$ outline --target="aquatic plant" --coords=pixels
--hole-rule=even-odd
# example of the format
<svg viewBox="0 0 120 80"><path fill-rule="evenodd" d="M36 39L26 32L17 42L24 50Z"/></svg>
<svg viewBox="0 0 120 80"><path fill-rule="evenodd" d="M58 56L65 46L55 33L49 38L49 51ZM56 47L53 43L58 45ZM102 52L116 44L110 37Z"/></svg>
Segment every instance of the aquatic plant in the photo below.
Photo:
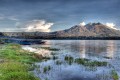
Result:
<svg viewBox="0 0 120 80"><path fill-rule="evenodd" d="M54 60L58 59L58 56L53 56L53 60Z"/></svg>
<svg viewBox="0 0 120 80"><path fill-rule="evenodd" d="M40 48L52 51L59 51L60 49L48 47L42 47Z"/></svg>
<svg viewBox="0 0 120 80"><path fill-rule="evenodd" d="M63 63L59 60L57 60L56 63L56 65L61 65Z"/></svg>
<svg viewBox="0 0 120 80"><path fill-rule="evenodd" d="M51 52L51 55L56 55L58 53Z"/></svg>
<svg viewBox="0 0 120 80"><path fill-rule="evenodd" d="M104 56L104 58L109 59L113 59L110 57Z"/></svg>
<svg viewBox="0 0 120 80"><path fill-rule="evenodd" d="M75 58L75 63L82 64L80 65L89 66L96 67L99 66L97 67L103 66L107 66L108 63L103 61L92 61L88 59L77 58L76 60Z"/></svg>
<svg viewBox="0 0 120 80"><path fill-rule="evenodd" d="M113 80L119 80L119 77L116 71L114 70L112 70L111 73Z"/></svg>
<svg viewBox="0 0 120 80"><path fill-rule="evenodd" d="M65 56L64 60L68 62L67 63L71 65L74 61L74 58L71 56Z"/></svg>
<svg viewBox="0 0 120 80"><path fill-rule="evenodd" d="M46 72L51 70L51 67L50 66L46 66L43 68L43 72L46 73Z"/></svg>

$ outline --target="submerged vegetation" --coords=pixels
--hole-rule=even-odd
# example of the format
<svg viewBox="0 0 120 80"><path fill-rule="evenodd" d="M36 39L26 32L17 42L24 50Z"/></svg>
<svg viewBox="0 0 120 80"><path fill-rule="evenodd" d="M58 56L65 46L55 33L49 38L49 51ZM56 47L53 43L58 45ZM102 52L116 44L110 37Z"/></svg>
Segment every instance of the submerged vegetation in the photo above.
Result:
<svg viewBox="0 0 120 80"><path fill-rule="evenodd" d="M78 63L76 64L81 64L81 65L94 67L107 66L109 64L107 62L101 61L97 61L95 60L93 61L89 59L81 58L77 58L75 59L71 56L65 56L64 60L68 62L67 63L71 65L73 62Z"/></svg>
<svg viewBox="0 0 120 80"><path fill-rule="evenodd" d="M111 70L113 71L111 72L113 80L119 80L119 77L116 71L115 70Z"/></svg>
<svg viewBox="0 0 120 80"><path fill-rule="evenodd" d="M37 78L31 73L30 74L30 70L33 68L31 66L33 65L31 64L37 61L39 61L41 60L37 58L33 55L36 53L31 53L27 51L21 49L21 46L18 44L6 44L0 51L0 58L3 60L0 64L0 80L41 80Z"/></svg>
<svg viewBox="0 0 120 80"><path fill-rule="evenodd" d="M101 61L92 61L88 59L87 59L77 58L79 59L75 59L75 62L82 65L87 66L98 67L103 66L107 66L109 64L107 62Z"/></svg>
<svg viewBox="0 0 120 80"><path fill-rule="evenodd" d="M62 63L62 61L58 60L56 61L56 65L61 65Z"/></svg>
<svg viewBox="0 0 120 80"><path fill-rule="evenodd" d="M67 61L67 62L70 66L74 61L74 58L71 56L65 56L64 60Z"/></svg>
<svg viewBox="0 0 120 80"><path fill-rule="evenodd" d="M45 66L43 70L44 73L46 73L46 72L51 70L51 67L49 66Z"/></svg>
<svg viewBox="0 0 120 80"><path fill-rule="evenodd" d="M40 48L52 51L59 51L60 49L48 47L42 47Z"/></svg>

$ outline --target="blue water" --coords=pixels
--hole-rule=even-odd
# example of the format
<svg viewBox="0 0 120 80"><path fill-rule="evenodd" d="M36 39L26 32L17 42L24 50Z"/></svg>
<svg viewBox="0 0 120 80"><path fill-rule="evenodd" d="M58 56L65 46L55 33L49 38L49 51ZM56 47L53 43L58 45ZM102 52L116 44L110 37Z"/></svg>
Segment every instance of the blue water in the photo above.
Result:
<svg viewBox="0 0 120 80"><path fill-rule="evenodd" d="M42 46L47 47L57 48L61 50L57 52L55 52L58 59L56 60L51 60L45 61L38 63L36 63L36 65L40 65L39 70L37 69L34 70L34 73L43 80L77 80L113 80L111 74L111 70L115 69L119 76L120 74L120 41L118 40L49 40L43 45L32 45L32 47L36 47L38 48ZM105 61L109 63L112 66L106 66L93 68L89 68L82 65L77 65L79 64L74 63L71 65L67 64L64 60L64 57L67 55L69 55L75 58L85 58L93 60L101 61ZM51 66L51 70L46 73L43 72L43 68L46 66ZM56 65L56 61L58 60L62 62L62 64L60 65ZM38 72L39 71L41 72Z"/></svg>

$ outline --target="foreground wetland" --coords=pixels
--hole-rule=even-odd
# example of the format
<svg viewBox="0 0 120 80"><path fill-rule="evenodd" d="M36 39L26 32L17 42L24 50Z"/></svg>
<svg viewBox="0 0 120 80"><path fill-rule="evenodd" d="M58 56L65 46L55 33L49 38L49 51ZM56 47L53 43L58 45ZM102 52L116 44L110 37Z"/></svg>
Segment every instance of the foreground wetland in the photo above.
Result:
<svg viewBox="0 0 120 80"><path fill-rule="evenodd" d="M120 72L120 63L119 65L120 59L120 42L115 40L68 40L46 40L46 42L45 44L33 45L28 45L8 44L1 44L0 49L0 80L119 80Z"/></svg>

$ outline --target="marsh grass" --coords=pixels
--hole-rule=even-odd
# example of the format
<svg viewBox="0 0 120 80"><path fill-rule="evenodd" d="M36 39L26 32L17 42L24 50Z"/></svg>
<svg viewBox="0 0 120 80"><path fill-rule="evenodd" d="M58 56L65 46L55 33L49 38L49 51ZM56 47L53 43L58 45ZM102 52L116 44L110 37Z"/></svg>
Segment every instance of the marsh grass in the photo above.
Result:
<svg viewBox="0 0 120 80"><path fill-rule="evenodd" d="M113 59L110 57L104 56L104 58L109 59Z"/></svg>
<svg viewBox="0 0 120 80"><path fill-rule="evenodd" d="M107 66L109 64L107 62L101 61L97 61L95 60L93 61L89 59L81 58L77 58L75 59L71 56L66 56L65 55L64 60L68 62L67 63L71 65L73 62L78 63L76 64L81 64L81 65L94 67Z"/></svg>
<svg viewBox="0 0 120 80"><path fill-rule="evenodd" d="M53 56L52 59L54 60L58 59L58 56Z"/></svg>
<svg viewBox="0 0 120 80"><path fill-rule="evenodd" d="M51 70L51 66L45 66L43 69L44 74L45 73Z"/></svg>
<svg viewBox="0 0 120 80"><path fill-rule="evenodd" d="M6 44L4 48L5 49L0 50L0 58L4 60L4 61L0 63L0 80L41 80L37 78L36 77L28 71L33 70L34 67L32 65L34 62L42 60L37 58L33 55L36 53L31 53L27 51L21 49L21 46L18 44Z"/></svg>
<svg viewBox="0 0 120 80"><path fill-rule="evenodd" d="M67 61L67 62L70 66L74 61L74 58L71 56L65 56L64 60Z"/></svg>
<svg viewBox="0 0 120 80"><path fill-rule="evenodd" d="M92 61L88 59L77 58L79 59L75 59L75 63L81 64L81 65L94 67L107 66L109 64L107 62L101 61Z"/></svg>
<svg viewBox="0 0 120 80"><path fill-rule="evenodd" d="M56 61L56 65L61 65L62 63L62 61L58 60Z"/></svg>
<svg viewBox="0 0 120 80"><path fill-rule="evenodd" d="M55 56L56 55L59 53L51 52L51 55Z"/></svg>
<svg viewBox="0 0 120 80"><path fill-rule="evenodd" d="M52 51L59 51L60 49L48 47L42 47L40 48Z"/></svg>
<svg viewBox="0 0 120 80"><path fill-rule="evenodd" d="M114 70L112 70L111 73L113 80L119 80L119 77L116 71Z"/></svg>

